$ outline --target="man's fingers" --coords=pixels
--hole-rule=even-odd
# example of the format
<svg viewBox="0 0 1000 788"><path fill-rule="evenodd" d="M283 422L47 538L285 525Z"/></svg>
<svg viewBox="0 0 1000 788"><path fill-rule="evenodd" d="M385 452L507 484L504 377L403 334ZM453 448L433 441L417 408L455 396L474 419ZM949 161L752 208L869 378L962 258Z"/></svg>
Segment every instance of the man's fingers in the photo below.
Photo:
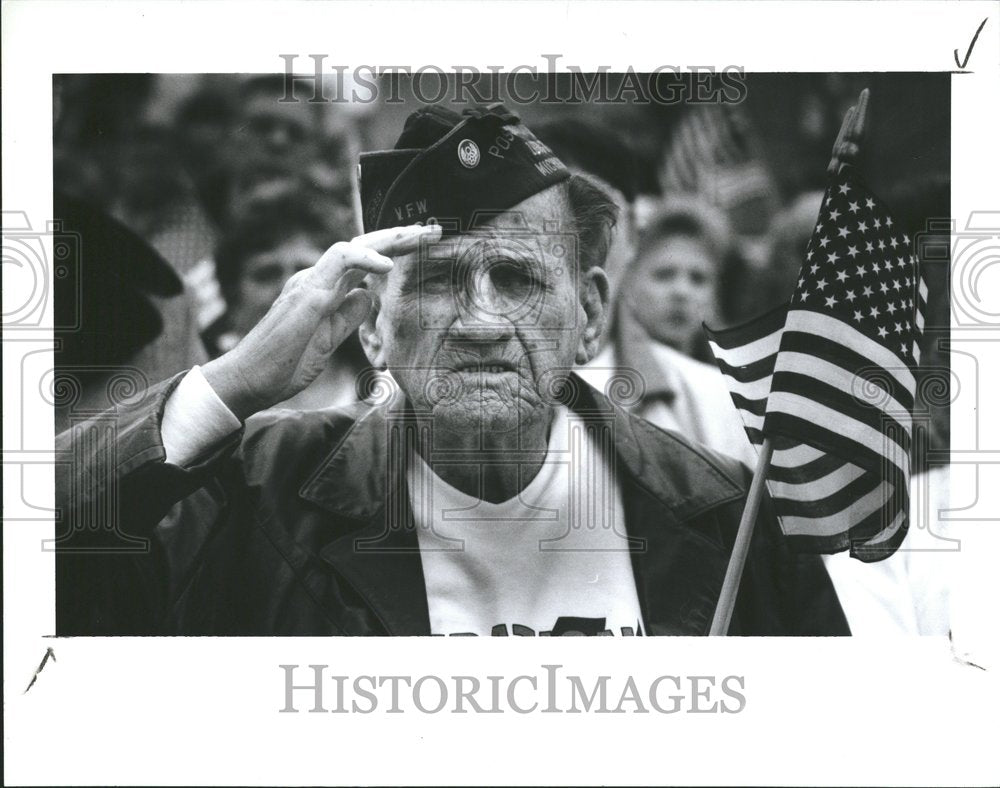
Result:
<svg viewBox="0 0 1000 788"><path fill-rule="evenodd" d="M337 346L360 325L370 312L372 303L370 294L365 289L355 288L348 293L341 304L330 317L334 345Z"/></svg>
<svg viewBox="0 0 1000 788"><path fill-rule="evenodd" d="M371 294L363 288L355 288L350 291L334 315L334 319L340 319L353 330L366 318L371 309L372 301Z"/></svg>
<svg viewBox="0 0 1000 788"><path fill-rule="evenodd" d="M365 274L384 275L392 269L394 261L372 249L351 243L339 242L328 249L312 268L308 269L308 280L311 285L326 288L337 287L341 279L349 272L357 272L354 284L361 280Z"/></svg>
<svg viewBox="0 0 1000 788"><path fill-rule="evenodd" d="M370 248L383 255L390 256L402 255L417 250L422 240L435 241L441 237L441 227L437 225L413 225L409 226L388 228L371 232L357 237L352 240L352 244Z"/></svg>

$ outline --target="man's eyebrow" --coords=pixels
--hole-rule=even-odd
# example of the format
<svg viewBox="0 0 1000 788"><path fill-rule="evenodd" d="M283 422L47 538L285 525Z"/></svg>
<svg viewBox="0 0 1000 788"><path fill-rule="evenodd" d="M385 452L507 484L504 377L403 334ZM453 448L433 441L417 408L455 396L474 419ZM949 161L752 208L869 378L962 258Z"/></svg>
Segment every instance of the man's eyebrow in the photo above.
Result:
<svg viewBox="0 0 1000 788"><path fill-rule="evenodd" d="M401 285L403 289L410 289L415 288L419 281L428 277L440 274L450 274L454 268L455 262L453 258L433 258L421 257L405 269Z"/></svg>

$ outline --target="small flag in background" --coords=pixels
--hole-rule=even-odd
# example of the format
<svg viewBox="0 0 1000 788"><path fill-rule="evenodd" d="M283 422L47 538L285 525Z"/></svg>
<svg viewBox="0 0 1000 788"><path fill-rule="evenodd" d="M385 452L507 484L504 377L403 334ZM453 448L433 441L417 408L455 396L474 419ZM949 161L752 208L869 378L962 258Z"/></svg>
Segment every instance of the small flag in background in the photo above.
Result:
<svg viewBox="0 0 1000 788"><path fill-rule="evenodd" d="M729 386L751 442L757 448L770 436L774 450L766 481L784 533L800 551L830 553L845 550L864 562L886 559L900 545L907 529L909 462L916 369L927 291L911 254L911 242L880 201L865 188L850 168L844 168L827 190L791 303L734 329L708 332L710 345Z"/></svg>

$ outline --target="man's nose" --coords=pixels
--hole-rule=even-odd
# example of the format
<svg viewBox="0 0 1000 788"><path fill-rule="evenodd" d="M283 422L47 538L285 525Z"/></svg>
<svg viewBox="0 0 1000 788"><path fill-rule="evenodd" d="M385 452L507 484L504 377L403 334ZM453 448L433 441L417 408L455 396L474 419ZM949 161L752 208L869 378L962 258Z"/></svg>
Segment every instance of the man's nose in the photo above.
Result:
<svg viewBox="0 0 1000 788"><path fill-rule="evenodd" d="M506 308L505 300L495 287L488 272L476 272L455 295L458 301L458 316L453 327L454 333L463 338L493 342L506 340L513 336L515 327L509 316L510 310Z"/></svg>

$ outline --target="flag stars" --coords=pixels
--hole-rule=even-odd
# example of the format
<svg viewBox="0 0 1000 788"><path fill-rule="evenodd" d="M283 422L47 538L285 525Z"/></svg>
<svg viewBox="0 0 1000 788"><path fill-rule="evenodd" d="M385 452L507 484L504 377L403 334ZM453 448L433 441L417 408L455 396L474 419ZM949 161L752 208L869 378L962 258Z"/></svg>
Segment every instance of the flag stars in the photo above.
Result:
<svg viewBox="0 0 1000 788"><path fill-rule="evenodd" d="M886 227L891 228L893 224L892 217L887 215L885 221Z"/></svg>
<svg viewBox="0 0 1000 788"><path fill-rule="evenodd" d="M876 216L873 220L873 225L876 229L880 229L882 225L882 223L878 217Z"/></svg>
<svg viewBox="0 0 1000 788"><path fill-rule="evenodd" d="M905 245L909 245L910 243L910 239L908 235L905 234L902 236L903 240L903 244Z"/></svg>
<svg viewBox="0 0 1000 788"><path fill-rule="evenodd" d="M908 355L908 350L905 344L906 343L901 343L900 347L903 355Z"/></svg>
<svg viewBox="0 0 1000 788"><path fill-rule="evenodd" d="M893 280L892 286L896 291L900 290L901 286L898 280Z"/></svg>
<svg viewBox="0 0 1000 788"><path fill-rule="evenodd" d="M866 208L871 209L875 208L875 204L872 198L868 197L865 201Z"/></svg>
<svg viewBox="0 0 1000 788"><path fill-rule="evenodd" d="M866 285L863 290L862 295L866 297L870 297L871 296L873 292L871 287Z"/></svg>
<svg viewBox="0 0 1000 788"><path fill-rule="evenodd" d="M837 302L834 296L831 295L825 299L826 303L826 306L832 308Z"/></svg>
<svg viewBox="0 0 1000 788"><path fill-rule="evenodd" d="M845 238L849 235L849 231L846 226L838 228L838 234L841 238Z"/></svg>
<svg viewBox="0 0 1000 788"><path fill-rule="evenodd" d="M883 294L887 292L889 288L889 286L883 281L882 283L881 281L879 288L880 290Z"/></svg>
<svg viewBox="0 0 1000 788"><path fill-rule="evenodd" d="M884 326L878 326L878 334L880 338L883 338L887 337L888 333Z"/></svg>
<svg viewBox="0 0 1000 788"><path fill-rule="evenodd" d="M880 250L884 250L886 246L886 245L884 241L885 240L879 239L878 243L878 247Z"/></svg>
<svg viewBox="0 0 1000 788"><path fill-rule="evenodd" d="M867 232L868 228L867 224L862 221L857 224L857 231L861 233Z"/></svg>
<svg viewBox="0 0 1000 788"><path fill-rule="evenodd" d="M832 220L835 221L839 218L840 214L840 212L835 209L831 211L829 215Z"/></svg>
<svg viewBox="0 0 1000 788"><path fill-rule="evenodd" d="M857 274L858 276L862 276L866 274L866 270L864 266L857 266L856 268Z"/></svg>
<svg viewBox="0 0 1000 788"><path fill-rule="evenodd" d="M863 316L861 312L856 310L853 315L853 319L859 322L862 320Z"/></svg>
<svg viewBox="0 0 1000 788"><path fill-rule="evenodd" d="M887 309L890 314L895 314L893 313L898 310L894 302L889 302L887 306Z"/></svg>
<svg viewBox="0 0 1000 788"><path fill-rule="evenodd" d="M848 209L853 213L857 213L860 209L859 205L855 200L849 203Z"/></svg>
<svg viewBox="0 0 1000 788"><path fill-rule="evenodd" d="M814 263L810 268L810 273L814 275L817 271L819 267L819 265Z"/></svg>
<svg viewBox="0 0 1000 788"><path fill-rule="evenodd" d="M836 276L839 282L844 282L847 278L848 274L843 270L839 270Z"/></svg>
<svg viewBox="0 0 1000 788"><path fill-rule="evenodd" d="M835 264L839 257L835 251L828 254L828 262Z"/></svg>
<svg viewBox="0 0 1000 788"><path fill-rule="evenodd" d="M870 308L870 316L874 318L876 318L879 316L879 312L878 308L874 306Z"/></svg>
<svg viewBox="0 0 1000 788"><path fill-rule="evenodd" d="M856 246L852 245L848 247L847 255L853 259L853 258L859 254Z"/></svg>
<svg viewBox="0 0 1000 788"><path fill-rule="evenodd" d="M848 301L853 303L856 297L854 290L847 290L845 296Z"/></svg>
<svg viewBox="0 0 1000 788"><path fill-rule="evenodd" d="M826 288L827 283L825 279L821 279L816 282L817 291L822 291Z"/></svg>
<svg viewBox="0 0 1000 788"><path fill-rule="evenodd" d="M898 323L898 322L894 324L894 329L895 333L899 333L902 331L902 327L900 323Z"/></svg>
<svg viewBox="0 0 1000 788"><path fill-rule="evenodd" d="M870 242L866 242L866 250L867 252L871 252L875 249L874 248L873 242L868 241Z"/></svg>
<svg viewBox="0 0 1000 788"><path fill-rule="evenodd" d="M898 241L897 239L894 235L890 240L890 244L894 250L898 245Z"/></svg>
<svg viewBox="0 0 1000 788"><path fill-rule="evenodd" d="M839 185L839 190L840 194L844 194L845 195L849 193L850 187L845 183Z"/></svg>
<svg viewBox="0 0 1000 788"><path fill-rule="evenodd" d="M826 247L829 243L829 239L824 236L822 237L821 237L818 243L819 243L820 247L825 249Z"/></svg>
<svg viewBox="0 0 1000 788"><path fill-rule="evenodd" d="M806 256L806 260L808 261L812 259L813 254L813 250L811 248L807 251Z"/></svg>

